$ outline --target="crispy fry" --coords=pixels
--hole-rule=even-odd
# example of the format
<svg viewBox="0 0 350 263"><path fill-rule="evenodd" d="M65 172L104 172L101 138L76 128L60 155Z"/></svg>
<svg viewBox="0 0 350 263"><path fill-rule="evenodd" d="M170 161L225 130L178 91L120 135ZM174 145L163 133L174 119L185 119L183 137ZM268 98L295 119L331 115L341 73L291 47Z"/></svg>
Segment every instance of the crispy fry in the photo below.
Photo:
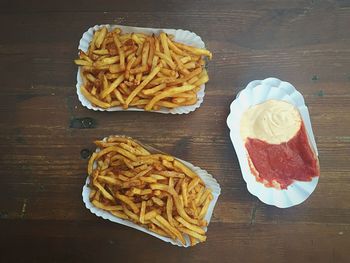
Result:
<svg viewBox="0 0 350 263"><path fill-rule="evenodd" d="M149 177L140 177L140 180L147 183L155 183L158 181L156 179Z"/></svg>
<svg viewBox="0 0 350 263"><path fill-rule="evenodd" d="M124 79L124 75L120 75L110 86L101 93L101 96L102 100L104 98L117 88L119 85Z"/></svg>
<svg viewBox="0 0 350 263"><path fill-rule="evenodd" d="M136 174L134 172L126 171L120 171L121 174L126 176L127 177L134 177ZM118 145L121 147L121 144ZM119 154L114 155L116 156ZM112 159L114 157L113 155Z"/></svg>
<svg viewBox="0 0 350 263"><path fill-rule="evenodd" d="M183 173L192 178L194 178L198 176L191 170L186 166L184 164L177 160L174 160L174 166L180 169Z"/></svg>
<svg viewBox="0 0 350 263"><path fill-rule="evenodd" d="M122 210L122 206L118 205L111 206L109 205L105 205L102 203L96 200L94 200L93 199L92 204L98 208L108 211L113 211Z"/></svg>
<svg viewBox="0 0 350 263"><path fill-rule="evenodd" d="M176 194L177 192L179 195L181 188L181 186L184 181L184 178L180 178L177 183L175 187Z"/></svg>
<svg viewBox="0 0 350 263"><path fill-rule="evenodd" d="M135 194L140 195L147 195L152 194L152 190L150 189L143 189L145 190L138 189L141 191L136 191L136 193L134 189L133 193Z"/></svg>
<svg viewBox="0 0 350 263"><path fill-rule="evenodd" d="M193 54L201 56L199 55L203 55L206 56L210 59L212 59L212 53L209 51L208 50L194 47L185 45L185 44L174 42L174 45L181 49L185 50Z"/></svg>
<svg viewBox="0 0 350 263"><path fill-rule="evenodd" d="M95 41L95 46L98 48L100 48L103 41L107 33L107 29L108 28L104 27L102 29L97 32L99 32L97 37Z"/></svg>
<svg viewBox="0 0 350 263"><path fill-rule="evenodd" d="M103 59L96 61L93 65L95 66L93 67L97 67L101 66L114 64L120 60L120 57L118 56L112 56L114 57L109 57L101 58Z"/></svg>
<svg viewBox="0 0 350 263"><path fill-rule="evenodd" d="M168 39L165 33L163 32L161 33L160 34L160 39L162 47L163 47L164 53L169 59L171 62L172 60L169 49L168 44L167 38Z"/></svg>
<svg viewBox="0 0 350 263"><path fill-rule="evenodd" d="M163 159L162 162L163 166L164 166L169 169L174 169L172 162L169 161L165 159Z"/></svg>
<svg viewBox="0 0 350 263"><path fill-rule="evenodd" d="M191 246L192 246L196 245L197 241L193 236L189 236Z"/></svg>
<svg viewBox="0 0 350 263"><path fill-rule="evenodd" d="M97 154L95 151L91 156L88 163L88 175L91 175L93 170L93 164L96 158Z"/></svg>
<svg viewBox="0 0 350 263"><path fill-rule="evenodd" d="M204 235L205 233L205 231L200 227L196 225L191 224L187 222L182 218L178 216L174 218L185 227L200 234Z"/></svg>
<svg viewBox="0 0 350 263"><path fill-rule="evenodd" d="M190 91L181 93L175 95L177 99L178 98L184 98L189 99L195 97L196 95L193 91Z"/></svg>
<svg viewBox="0 0 350 263"><path fill-rule="evenodd" d="M197 186L200 181L201 181L199 177L197 177L193 178L193 180L189 183L188 188L188 192L191 192L194 187Z"/></svg>
<svg viewBox="0 0 350 263"><path fill-rule="evenodd" d="M196 86L190 85L183 85L185 86L171 88L167 90L152 98L152 100L146 105L145 110L151 110L155 104L159 101L164 98L173 96L173 95L187 91L191 90Z"/></svg>
<svg viewBox="0 0 350 263"><path fill-rule="evenodd" d="M132 37L131 38L139 45L141 45L143 43L141 39L139 38L137 34L132 33Z"/></svg>
<svg viewBox="0 0 350 263"><path fill-rule="evenodd" d="M174 178L172 177L170 177L168 181L168 186L171 188L175 187L174 186Z"/></svg>
<svg viewBox="0 0 350 263"><path fill-rule="evenodd" d="M193 84L198 87L199 87L203 84L207 82L208 82L209 78L207 73L205 69L203 71L204 75L203 73L202 76Z"/></svg>
<svg viewBox="0 0 350 263"><path fill-rule="evenodd" d="M151 231L161 236L168 237L170 236L165 232L159 228L153 227L155 228L150 228L150 232Z"/></svg>
<svg viewBox="0 0 350 263"><path fill-rule="evenodd" d="M170 52L171 56L175 61L177 65L178 66L181 73L185 74L189 74L189 71L188 70L181 61L181 59L174 53L176 52Z"/></svg>
<svg viewBox="0 0 350 263"><path fill-rule="evenodd" d="M211 194L209 194L206 199L203 206L201 211L200 212L198 217L201 219L203 219L204 218L206 214L211 200L210 195Z"/></svg>
<svg viewBox="0 0 350 263"><path fill-rule="evenodd" d="M149 38L150 46L149 55L147 59L147 62L148 66L152 67L150 66L152 66L153 56L154 58L155 48L154 38L153 36Z"/></svg>
<svg viewBox="0 0 350 263"><path fill-rule="evenodd" d="M161 159L166 160L170 162L173 162L174 161L174 157L164 154L159 154L161 155L158 155Z"/></svg>
<svg viewBox="0 0 350 263"><path fill-rule="evenodd" d="M159 57L156 55L155 54L152 60L151 70L152 70L158 65Z"/></svg>
<svg viewBox="0 0 350 263"><path fill-rule="evenodd" d="M166 84L165 83L161 83L163 84L160 84L156 86L149 89L146 89L142 91L143 94L148 95L154 94L159 91L165 88L166 88Z"/></svg>
<svg viewBox="0 0 350 263"><path fill-rule="evenodd" d="M134 213L127 208L126 204L123 203L122 205L124 213L130 218L134 221L137 222L139 219L139 217Z"/></svg>
<svg viewBox="0 0 350 263"><path fill-rule="evenodd" d="M148 71L148 65L144 65L140 66L136 68L130 69L130 74L134 75L137 74L142 73Z"/></svg>
<svg viewBox="0 0 350 263"><path fill-rule="evenodd" d="M197 100L195 99L197 98L189 98L187 99L183 102L178 105L180 105L184 106L191 105L195 104Z"/></svg>
<svg viewBox="0 0 350 263"><path fill-rule="evenodd" d="M146 201L142 201L140 216L139 221L140 219L141 224L144 224L144 220L146 207Z"/></svg>
<svg viewBox="0 0 350 263"><path fill-rule="evenodd" d="M108 193L102 185L96 181L95 180L94 185L101 193L105 198L109 200L114 201L114 197L109 193Z"/></svg>
<svg viewBox="0 0 350 263"><path fill-rule="evenodd" d="M119 73L124 71L124 70L119 64L115 64L113 65L107 66L107 69L112 73Z"/></svg>
<svg viewBox="0 0 350 263"><path fill-rule="evenodd" d="M91 54L93 54L91 53L95 50L96 46L96 40L99 34L99 31L95 31L93 37L89 46L88 53Z"/></svg>
<svg viewBox="0 0 350 263"><path fill-rule="evenodd" d="M129 188L135 186L139 186L143 183L139 180L134 180L130 181L122 183L121 189L122 188Z"/></svg>
<svg viewBox="0 0 350 263"><path fill-rule="evenodd" d="M109 53L108 49L101 49L99 50L93 50L93 54L102 55L108 55Z"/></svg>
<svg viewBox="0 0 350 263"><path fill-rule="evenodd" d="M134 202L130 200L127 196L122 195L118 193L115 194L116 198L128 205L133 211L134 213L138 213L139 212L139 208L136 206Z"/></svg>
<svg viewBox="0 0 350 263"><path fill-rule="evenodd" d="M166 209L167 218L169 222L172 226L175 226L174 220L172 215L173 213L173 200L171 196L168 196L167 200Z"/></svg>
<svg viewBox="0 0 350 263"><path fill-rule="evenodd" d="M88 73L86 75L86 79L93 83L97 80L96 79L92 74Z"/></svg>
<svg viewBox="0 0 350 263"><path fill-rule="evenodd" d="M119 153L124 156L130 159L131 160L136 161L137 159L137 157L133 154L127 151L126 150L116 146L112 146L105 148L97 153L96 158L97 159L98 159L105 154L109 153L110 152L114 152L112 151Z"/></svg>
<svg viewBox="0 0 350 263"><path fill-rule="evenodd" d="M81 86L81 91L83 95L87 98L88 98L89 101L98 106L102 108L109 108L110 106L110 104L106 102L104 102L98 99L89 93L84 86Z"/></svg>
<svg viewBox="0 0 350 263"><path fill-rule="evenodd" d="M197 203L198 206L201 206L207 198L211 192L210 189L205 189L204 193L203 193Z"/></svg>
<svg viewBox="0 0 350 263"><path fill-rule="evenodd" d="M151 198L153 202L159 206L164 206L164 202L159 198L154 196L154 197Z"/></svg>
<svg viewBox="0 0 350 263"><path fill-rule="evenodd" d="M176 97L172 99L172 102L177 104L181 104L186 102L187 101L186 98L180 98L182 97L178 98L180 97Z"/></svg>
<svg viewBox="0 0 350 263"><path fill-rule="evenodd" d="M170 231L167 227L160 223L156 218L152 218L150 221L162 229L167 235L168 236L175 240L176 239L176 235Z"/></svg>
<svg viewBox="0 0 350 263"><path fill-rule="evenodd" d="M188 83L193 85L195 83L199 80L199 77L197 76L195 76L189 80L188 79ZM199 89L199 87L195 85L197 89L198 87ZM194 90L195 92L195 89Z"/></svg>
<svg viewBox="0 0 350 263"><path fill-rule="evenodd" d="M184 64L184 67L187 69L192 69L196 67L196 63L193 61L191 62L190 62L186 64Z"/></svg>
<svg viewBox="0 0 350 263"><path fill-rule="evenodd" d="M175 191L175 195L173 195L175 205L176 209L180 216L186 220L187 221L194 224L198 224L198 221L189 217L184 209L183 204L181 200L181 196L179 197Z"/></svg>
<svg viewBox="0 0 350 263"><path fill-rule="evenodd" d="M130 72L131 68L135 62L136 61L136 57L133 55L131 59L128 62L126 66L126 69L124 75L125 73L125 78L128 79L129 79L130 75Z"/></svg>
<svg viewBox="0 0 350 263"><path fill-rule="evenodd" d="M194 216L197 220L198 219L199 211L198 212L198 207L197 207L195 202L193 198L191 201L190 199L190 207L191 207L194 214Z"/></svg>
<svg viewBox="0 0 350 263"><path fill-rule="evenodd" d="M115 44L116 48L117 47L119 55L120 66L123 71L125 68L125 54L118 36L116 33L113 33L113 40Z"/></svg>
<svg viewBox="0 0 350 263"><path fill-rule="evenodd" d="M175 53L178 55L183 56L187 56L187 53L182 50L176 46L173 42L173 41L168 38L167 39L169 48Z"/></svg>
<svg viewBox="0 0 350 263"><path fill-rule="evenodd" d="M159 173L159 174L167 177L171 177L184 178L185 176L185 174L173 171L162 171L160 172Z"/></svg>
<svg viewBox="0 0 350 263"><path fill-rule="evenodd" d="M115 89L114 92L115 97L118 99L120 105L121 104L125 104L124 98L123 97L118 89Z"/></svg>
<svg viewBox="0 0 350 263"><path fill-rule="evenodd" d="M137 148L133 146L131 146L126 143L120 143L119 146L124 149L136 155L147 155L149 154L145 153Z"/></svg>
<svg viewBox="0 0 350 263"><path fill-rule="evenodd" d="M95 199L94 198L96 194L97 190L96 192L96 189L91 189L89 196L89 200L91 201Z"/></svg>
<svg viewBox="0 0 350 263"><path fill-rule="evenodd" d="M76 65L85 66L92 66L92 62L81 59L75 59L74 61Z"/></svg>
<svg viewBox="0 0 350 263"><path fill-rule="evenodd" d="M142 66L147 66L148 69L147 62L149 54L150 47L150 43L148 41L144 43L142 51Z"/></svg>
<svg viewBox="0 0 350 263"><path fill-rule="evenodd" d="M147 77L146 79L142 81L142 82L138 87L133 90L131 94L130 94L126 100L126 105L129 105L130 103L139 92L147 85L160 70L160 68L158 65Z"/></svg>
<svg viewBox="0 0 350 263"><path fill-rule="evenodd" d="M148 173L154 168L150 166L150 167L145 168L147 169L142 170L139 172L137 174L134 178L136 178L144 176ZM135 168L135 172L136 170L137 169L141 167L139 167L137 168Z"/></svg>
<svg viewBox="0 0 350 263"><path fill-rule="evenodd" d="M197 239L201 242L204 242L206 240L206 236L198 234L198 233L183 227L179 227L178 229L182 232L191 236Z"/></svg>
<svg viewBox="0 0 350 263"><path fill-rule="evenodd" d="M181 78L179 78L174 81L169 84L171 85L177 85L177 84L185 82L197 75L198 75L202 72L202 68L197 68L195 69L188 74Z"/></svg>
<svg viewBox="0 0 350 263"><path fill-rule="evenodd" d="M192 60L191 56L188 55L183 57L179 60L184 64L186 64L186 63L191 61Z"/></svg>
<svg viewBox="0 0 350 263"><path fill-rule="evenodd" d="M126 220L129 218L123 211L118 211L112 210L114 211L109 211L111 214L119 218Z"/></svg>
<svg viewBox="0 0 350 263"><path fill-rule="evenodd" d="M145 214L145 220L148 221L155 217L156 217L157 213L158 214L156 210L153 210Z"/></svg>
<svg viewBox="0 0 350 263"><path fill-rule="evenodd" d="M186 244L186 242L184 238L180 232L174 227L170 225L168 221L160 215L157 215L156 218L159 222L172 232L181 242L182 244Z"/></svg>
<svg viewBox="0 0 350 263"><path fill-rule="evenodd" d="M160 73L161 73L169 77L177 77L177 73L178 74L175 70L171 70L166 68L161 68Z"/></svg>
<svg viewBox="0 0 350 263"><path fill-rule="evenodd" d="M176 79L172 77L158 77L160 78L153 79L150 83L150 85L155 86L153 85L158 85L164 83L168 84L169 83L174 81Z"/></svg>
<svg viewBox="0 0 350 263"><path fill-rule="evenodd" d="M174 70L175 68L176 70L176 66L172 60L171 57L169 57L162 53L158 51L156 51L155 54L160 58L168 65L169 65L170 68Z"/></svg>
<svg viewBox="0 0 350 263"><path fill-rule="evenodd" d="M122 183L121 181L116 178L115 178L108 176L100 176L99 175L98 180L103 182L106 183L113 185L121 185Z"/></svg>
<svg viewBox="0 0 350 263"><path fill-rule="evenodd" d="M182 185L182 197L184 202L184 206L187 207L188 205L188 192L187 194L188 189L187 191L188 183L186 182L185 181Z"/></svg>

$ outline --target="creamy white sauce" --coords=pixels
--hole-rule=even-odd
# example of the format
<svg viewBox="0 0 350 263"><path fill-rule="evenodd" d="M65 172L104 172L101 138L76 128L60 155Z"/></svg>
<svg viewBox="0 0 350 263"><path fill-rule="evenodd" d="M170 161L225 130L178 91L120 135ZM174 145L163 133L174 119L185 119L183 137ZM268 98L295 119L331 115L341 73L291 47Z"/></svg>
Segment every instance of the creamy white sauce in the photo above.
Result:
<svg viewBox="0 0 350 263"><path fill-rule="evenodd" d="M278 144L289 141L299 130L302 122L299 112L293 105L287 102L279 100L270 100L253 106L244 112L240 124L240 133L243 140L249 137L250 138L259 139L271 144Z"/></svg>

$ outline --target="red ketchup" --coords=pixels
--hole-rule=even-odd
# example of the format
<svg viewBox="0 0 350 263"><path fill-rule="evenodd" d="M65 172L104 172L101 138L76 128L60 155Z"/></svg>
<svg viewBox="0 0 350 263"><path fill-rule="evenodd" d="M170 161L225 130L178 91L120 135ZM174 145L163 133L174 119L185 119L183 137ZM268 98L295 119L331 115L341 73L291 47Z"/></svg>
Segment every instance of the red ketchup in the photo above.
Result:
<svg viewBox="0 0 350 263"><path fill-rule="evenodd" d="M312 150L309 144L304 124L302 123L299 130L293 138L286 142L278 144L271 144L258 139L247 138L245 145L250 157L250 165L252 165L251 170L258 181L263 183L269 187L275 187L272 181L276 181L279 184L281 189L285 189L296 180L299 181L311 181L313 177L319 176L319 169L317 157Z"/></svg>

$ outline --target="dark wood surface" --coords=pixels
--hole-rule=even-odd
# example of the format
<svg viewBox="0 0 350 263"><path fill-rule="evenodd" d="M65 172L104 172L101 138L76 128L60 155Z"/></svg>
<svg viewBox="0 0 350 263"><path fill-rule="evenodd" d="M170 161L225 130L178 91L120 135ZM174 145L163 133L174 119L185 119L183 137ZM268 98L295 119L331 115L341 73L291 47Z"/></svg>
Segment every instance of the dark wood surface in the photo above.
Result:
<svg viewBox="0 0 350 263"><path fill-rule="evenodd" d="M34 1L1 0L0 5L0 22L1 26L0 49L1 102L0 108L0 262L350 262L350 1L290 1L286 0L252 1L239 0L143 1L54 1ZM209 227L207 242L188 249L176 247L138 231L97 218L84 207L81 194L87 163L80 155L82 149L93 149L92 140L113 134L125 134L200 166L215 176L223 189ZM150 27L190 29L200 35L215 56L209 65L210 80L206 88L206 96L201 108L188 115L166 115L151 113L123 112L109 113L91 111L81 106L75 90L77 68L72 62L77 53L78 40L88 27L104 23ZM274 76L292 83L302 92L309 107L320 156L321 178L316 190L306 202L293 208L279 209L262 203L248 192L239 168L236 155L230 141L226 120L231 102L235 96L249 81ZM70 128L72 119L90 117L96 122L93 129Z"/></svg>

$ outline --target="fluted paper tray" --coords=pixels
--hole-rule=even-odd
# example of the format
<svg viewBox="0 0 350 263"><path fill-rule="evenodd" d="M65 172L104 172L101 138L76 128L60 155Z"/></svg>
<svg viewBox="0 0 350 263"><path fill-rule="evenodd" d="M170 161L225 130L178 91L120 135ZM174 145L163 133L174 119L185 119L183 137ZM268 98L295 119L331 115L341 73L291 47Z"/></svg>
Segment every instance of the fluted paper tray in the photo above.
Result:
<svg viewBox="0 0 350 263"><path fill-rule="evenodd" d="M242 175L247 185L248 191L259 198L263 202L267 204L276 206L280 208L286 208L297 205L305 201L315 189L319 180L319 176L313 177L312 181L306 182L296 181L290 185L285 189L276 189L271 187L267 187L262 183L258 182L255 177L251 172L248 161L248 155L242 139L240 135L240 123L243 113L250 107L254 105L259 104L271 99L282 100L290 103L296 107L300 113L305 126L310 144L318 157L318 152L312 128L308 109L305 104L303 96L297 91L293 85L275 78L268 78L263 80L258 80L250 82L245 89L240 92L230 106L230 113L227 119L227 124L230 130L230 137L236 151L241 169Z"/></svg>

